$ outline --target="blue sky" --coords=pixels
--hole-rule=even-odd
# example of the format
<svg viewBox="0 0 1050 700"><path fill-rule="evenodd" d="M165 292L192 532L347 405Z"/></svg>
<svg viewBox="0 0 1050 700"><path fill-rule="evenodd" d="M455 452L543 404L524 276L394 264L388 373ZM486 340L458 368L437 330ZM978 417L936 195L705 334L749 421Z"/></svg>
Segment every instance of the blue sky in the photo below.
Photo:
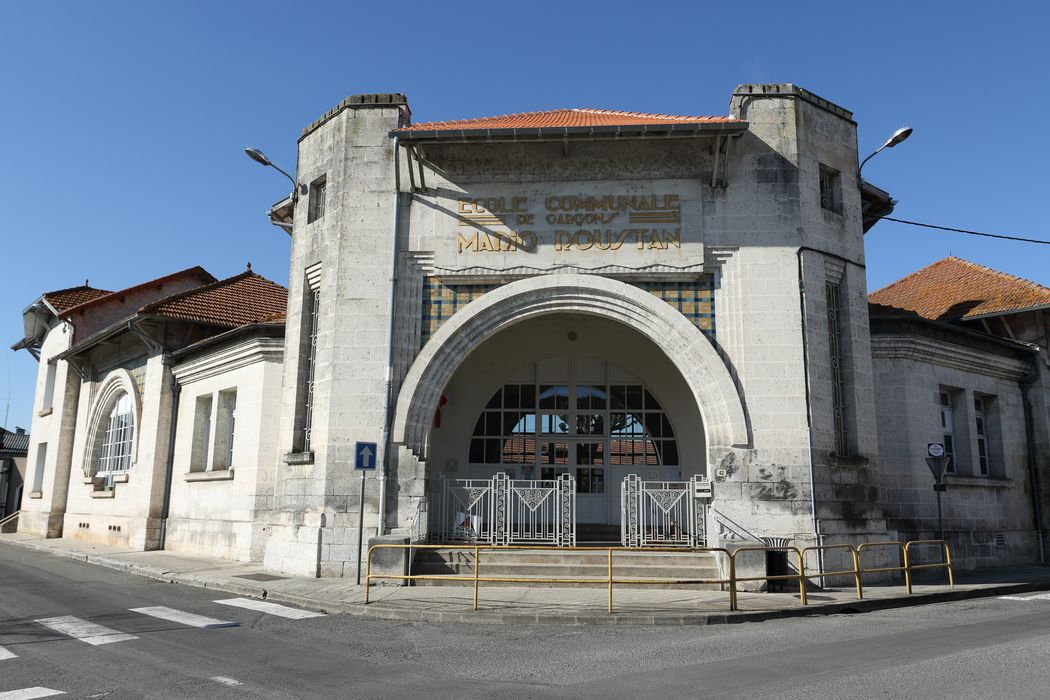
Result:
<svg viewBox="0 0 1050 700"><path fill-rule="evenodd" d="M864 176L899 199L896 216L944 225L1050 239L1040 208L1050 196L1045 164L1050 148L1050 93L1045 88L1050 4L1042 2L814 2L684 3L568 2L495 3L205 2L12 2L0 2L0 59L6 70L0 100L0 233L5 264L0 282L0 340L4 349L21 337L21 310L42 292L83 283L116 289L199 263L218 277L238 273L249 259L259 273L285 284L290 240L263 217L267 207L287 193L286 180L243 156L245 145L256 145L288 170L294 166L296 138L303 127L350 93L404 92L417 122L564 107L593 107L682 114L725 114L731 89L742 82L793 82L850 109L858 122L861 151L871 151L905 122L916 129L910 141L871 160ZM940 233L883 221L866 237L871 290L950 253L1050 285L1050 248ZM29 424L36 364L27 353L6 351L0 370L0 415L9 427Z"/></svg>

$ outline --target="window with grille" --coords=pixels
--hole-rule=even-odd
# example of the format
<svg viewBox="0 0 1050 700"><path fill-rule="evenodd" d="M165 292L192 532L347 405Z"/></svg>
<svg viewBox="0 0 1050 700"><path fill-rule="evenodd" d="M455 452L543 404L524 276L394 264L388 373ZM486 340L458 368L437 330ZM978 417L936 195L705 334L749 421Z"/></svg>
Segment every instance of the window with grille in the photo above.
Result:
<svg viewBox="0 0 1050 700"><path fill-rule="evenodd" d="M125 391L115 401L109 414L102 438L96 473L100 475L108 475L126 473L131 467L131 462L134 433L134 425L131 399Z"/></svg>
<svg viewBox="0 0 1050 700"><path fill-rule="evenodd" d="M312 223L324 216L326 205L326 176L322 176L309 185L309 197L308 216L307 223Z"/></svg>
<svg viewBox="0 0 1050 700"><path fill-rule="evenodd" d="M841 185L841 177L839 172L824 165L820 165L819 176L820 196L821 208L837 214L842 214Z"/></svg>
<svg viewBox="0 0 1050 700"><path fill-rule="evenodd" d="M293 451L298 452L309 452L312 448L312 429L314 402L318 328L318 320L320 300L319 284L307 287L304 297L303 322L304 340L300 355L300 379L296 415L296 426L293 438Z"/></svg>
<svg viewBox="0 0 1050 700"><path fill-rule="evenodd" d="M831 377L833 424L836 456L849 456L850 448L845 397L844 372L844 361L842 349L842 333L840 291L840 285L827 283L826 290L827 322Z"/></svg>

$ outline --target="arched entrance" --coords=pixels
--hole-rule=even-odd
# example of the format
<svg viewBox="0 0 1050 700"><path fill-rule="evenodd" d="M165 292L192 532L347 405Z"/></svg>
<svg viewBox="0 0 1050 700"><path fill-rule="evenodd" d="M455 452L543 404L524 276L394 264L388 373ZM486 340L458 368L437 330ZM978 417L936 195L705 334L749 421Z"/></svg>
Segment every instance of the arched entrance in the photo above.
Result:
<svg viewBox="0 0 1050 700"><path fill-rule="evenodd" d="M514 373L531 364L555 357L599 359L625 371L657 398L663 410L669 413L678 444L679 470L683 477L705 472L735 448L748 446L749 438L744 407L732 377L711 341L675 309L645 291L624 282L593 275L557 274L529 278L506 284L469 303L438 329L413 361L399 392L391 435L392 446L403 453L395 465L399 494L395 526L411 527L428 478L440 474L462 478L470 469L469 442L480 413L498 389L515 380ZM435 427L435 416L440 407L440 427ZM495 352L476 352L488 344ZM573 381L589 385L577 375ZM535 386L544 371L539 367ZM580 330L587 323L598 325Z"/></svg>

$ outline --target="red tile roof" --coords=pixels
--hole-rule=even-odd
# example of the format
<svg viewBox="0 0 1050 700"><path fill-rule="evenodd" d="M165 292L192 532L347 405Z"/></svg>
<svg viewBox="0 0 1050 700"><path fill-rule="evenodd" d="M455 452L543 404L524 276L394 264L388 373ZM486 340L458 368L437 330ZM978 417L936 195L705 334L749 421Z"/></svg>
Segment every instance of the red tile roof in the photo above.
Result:
<svg viewBox="0 0 1050 700"><path fill-rule="evenodd" d="M43 298L60 314L69 309L100 297L110 295L110 291L93 288L85 284L81 286L43 293Z"/></svg>
<svg viewBox="0 0 1050 700"><path fill-rule="evenodd" d="M1013 312L1050 306L1050 289L1031 281L988 268L956 257L947 257L915 272L869 295L869 302L876 305L912 312L931 320L957 320ZM884 313L887 309L872 310Z"/></svg>
<svg viewBox="0 0 1050 700"><path fill-rule="evenodd" d="M140 313L179 319L232 328L255 322L277 323L283 320L287 304L287 289L249 270L235 276L165 298L142 307Z"/></svg>
<svg viewBox="0 0 1050 700"><path fill-rule="evenodd" d="M92 306L104 303L107 298L124 300L122 298L134 292L138 292L153 285L157 286L159 291L166 284L177 281L184 281L190 279L194 279L201 284L206 284L216 281L215 277L199 266L195 266L173 273L114 292L109 292L99 295L66 309L71 314L80 312Z"/></svg>
<svg viewBox="0 0 1050 700"><path fill-rule="evenodd" d="M579 108L520 113L480 118L421 123L399 129L394 133L408 133L422 131L442 131L488 129L518 129L610 126L630 126L656 124L681 124L730 123L740 121L731 117L715 116L681 116L609 110Z"/></svg>

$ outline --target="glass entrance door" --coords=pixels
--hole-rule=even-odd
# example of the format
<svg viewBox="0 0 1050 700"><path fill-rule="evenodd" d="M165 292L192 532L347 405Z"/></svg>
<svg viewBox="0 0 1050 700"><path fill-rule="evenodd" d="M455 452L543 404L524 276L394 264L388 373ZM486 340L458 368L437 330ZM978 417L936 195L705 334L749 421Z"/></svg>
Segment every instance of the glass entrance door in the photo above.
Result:
<svg viewBox="0 0 1050 700"><path fill-rule="evenodd" d="M620 482L627 474L638 473L645 478L678 479L678 448L672 424L653 394L640 383L576 382L547 383L539 382L506 384L495 393L479 416L469 446L469 461L477 477L490 473L478 467L494 467L519 478L550 480L566 472L575 476L577 493L577 523L618 525Z"/></svg>

